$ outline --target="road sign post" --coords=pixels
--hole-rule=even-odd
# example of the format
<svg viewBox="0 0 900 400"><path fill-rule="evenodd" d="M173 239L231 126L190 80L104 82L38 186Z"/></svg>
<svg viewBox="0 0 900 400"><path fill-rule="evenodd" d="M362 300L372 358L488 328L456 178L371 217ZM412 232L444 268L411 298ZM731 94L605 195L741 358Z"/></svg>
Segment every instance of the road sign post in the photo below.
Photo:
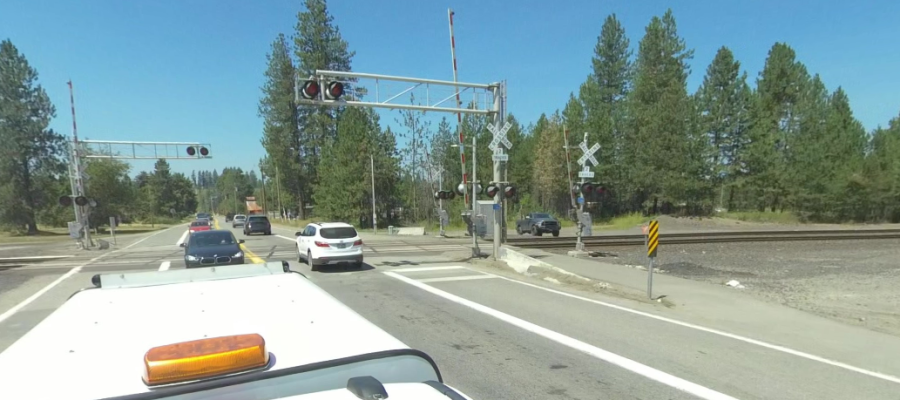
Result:
<svg viewBox="0 0 900 400"><path fill-rule="evenodd" d="M588 137L588 133L584 133L583 141L578 146L584 153L577 161L582 168L578 175L579 177L579 188L584 188L584 184L588 182L585 180L594 178L594 173L591 169L591 163L595 166L599 165L598 160L593 156L600 148L600 144L595 144L590 148L587 147ZM582 238L585 226L582 220L582 215L584 211L584 206L587 200L582 190L578 201L579 205L577 219L577 233L575 254L581 254L584 250L584 244Z"/></svg>
<svg viewBox="0 0 900 400"><path fill-rule="evenodd" d="M493 134L493 139L488 146L493 152L492 158L494 162L493 175L495 184L505 184L509 182L501 182L501 162L508 162L508 155L504 153L503 146L510 150L513 144L507 139L506 134L512 126L510 122L506 122L502 127L500 125L502 117L499 113L494 115L495 125L487 125L487 129ZM493 258L497 261L499 254L499 250L503 235L502 231L504 226L503 222L505 218L504 211L501 206L503 194L499 191L493 195L494 205L494 225ZM495 98L495 108L499 108L501 99L498 94Z"/></svg>
<svg viewBox="0 0 900 400"><path fill-rule="evenodd" d="M647 230L646 237L648 256L649 260L648 273L647 294L649 299L653 300L652 291L653 269L656 257L657 257L657 252L659 241L659 223L656 219L649 222L649 229Z"/></svg>

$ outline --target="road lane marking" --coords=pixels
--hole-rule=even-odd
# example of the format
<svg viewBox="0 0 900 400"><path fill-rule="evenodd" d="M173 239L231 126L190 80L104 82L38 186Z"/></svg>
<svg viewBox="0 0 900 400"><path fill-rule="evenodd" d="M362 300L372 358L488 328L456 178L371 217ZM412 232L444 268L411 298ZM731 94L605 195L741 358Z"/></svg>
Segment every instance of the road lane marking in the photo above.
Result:
<svg viewBox="0 0 900 400"><path fill-rule="evenodd" d="M295 241L295 239L280 235L273 235L279 238L281 238L290 241Z"/></svg>
<svg viewBox="0 0 900 400"><path fill-rule="evenodd" d="M497 276L485 275L465 275L467 276L444 277L436 278L418 279L418 281L423 283L442 282L461 281L470 280L493 279Z"/></svg>
<svg viewBox="0 0 900 400"><path fill-rule="evenodd" d="M28 305L47 292L68 278L80 272L86 266L105 257L130 248L144 241L178 226L176 226L160 230L121 249L114 250L110 252L102 254L89 260L83 264L73 268L63 275L43 288L39 290L32 295L0 315L0 323L9 318L23 308Z"/></svg>
<svg viewBox="0 0 900 400"><path fill-rule="evenodd" d="M704 399L728 399L738 400L732 397L648 366L573 338L480 304L441 290L402 275L387 270L384 274L448 300L495 318L563 345L582 352L645 377Z"/></svg>
<svg viewBox="0 0 900 400"><path fill-rule="evenodd" d="M247 258L249 258L253 263L258 264L265 263L265 261L247 248L244 244L240 244L240 247L245 254Z"/></svg>
<svg viewBox="0 0 900 400"><path fill-rule="evenodd" d="M188 235L189 231L190 230L185 230L181 237L180 238L176 243L176 246L179 246L184 243Z"/></svg>
<svg viewBox="0 0 900 400"><path fill-rule="evenodd" d="M169 261L163 261L160 266L158 270L161 271L165 271L169 269L171 264L171 262Z"/></svg>
<svg viewBox="0 0 900 400"><path fill-rule="evenodd" d="M445 270L464 269L468 269L461 266L438 266L436 267L417 267L401 268L390 270L396 272L417 272L436 271Z"/></svg>
<svg viewBox="0 0 900 400"><path fill-rule="evenodd" d="M576 295L497 275L486 273L508 281L591 303L637 315L720 336L792 355L855 372L872 377L900 384L900 377L868 370L841 362L786 347L715 329L652 314L605 302Z"/></svg>

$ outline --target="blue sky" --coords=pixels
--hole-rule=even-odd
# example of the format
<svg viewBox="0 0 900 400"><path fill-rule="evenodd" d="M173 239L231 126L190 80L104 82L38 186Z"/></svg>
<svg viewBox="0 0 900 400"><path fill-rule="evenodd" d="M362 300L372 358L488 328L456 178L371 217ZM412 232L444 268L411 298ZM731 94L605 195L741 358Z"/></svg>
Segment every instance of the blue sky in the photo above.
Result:
<svg viewBox="0 0 900 400"><path fill-rule="evenodd" d="M673 8L681 35L695 52L688 90L695 91L719 46L729 46L754 82L774 41L788 42L811 71L820 74L830 90L842 85L849 95L856 116L870 130L900 114L900 52L896 52L899 29L900 1L742 1L700 0L665 3L660 1L474 0L440 2L425 0L364 1L330 0L329 9L355 55L354 71L452 80L446 8L454 8L460 81L484 83L507 79L509 111L526 124L561 107L589 73L591 54L605 16L614 12L621 19L635 49L650 18ZM52 127L70 137L72 129L66 80L74 81L79 137L92 139L148 141L198 141L211 143L213 159L201 161L170 161L177 172L228 167L255 168L264 152L259 142L263 123L256 113L267 53L277 33L292 34L303 1L123 0L3 0L0 4L0 38L12 41L40 73L40 80L58 109ZM383 111L382 124L396 125L397 112ZM135 171L152 168L152 161L132 161Z"/></svg>

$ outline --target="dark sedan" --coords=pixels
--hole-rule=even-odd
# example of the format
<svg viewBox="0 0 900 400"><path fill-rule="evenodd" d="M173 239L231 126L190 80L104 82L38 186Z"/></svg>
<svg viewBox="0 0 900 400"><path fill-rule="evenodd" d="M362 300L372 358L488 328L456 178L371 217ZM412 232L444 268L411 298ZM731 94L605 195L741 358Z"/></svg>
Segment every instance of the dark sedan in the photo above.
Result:
<svg viewBox="0 0 900 400"><path fill-rule="evenodd" d="M240 246L245 240L236 240L235 236L229 231L221 230L213 230L192 233L187 242L180 245L185 248L184 260L186 268L215 266L220 265L245 264L245 256Z"/></svg>

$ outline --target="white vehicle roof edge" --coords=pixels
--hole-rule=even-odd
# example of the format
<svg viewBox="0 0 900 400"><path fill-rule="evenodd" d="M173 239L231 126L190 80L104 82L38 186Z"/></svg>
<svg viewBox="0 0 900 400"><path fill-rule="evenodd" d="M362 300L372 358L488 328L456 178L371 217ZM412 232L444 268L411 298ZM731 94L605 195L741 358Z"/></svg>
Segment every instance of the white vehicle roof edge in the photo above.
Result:
<svg viewBox="0 0 900 400"><path fill-rule="evenodd" d="M391 357L383 360L378 368L353 365L354 371L368 375L393 374L386 385L409 373L420 378L442 380L436 364L426 353L424 359L408 346L359 314L296 271L290 271L288 262L264 263L163 271L99 274L93 279L95 286L74 293L66 302L0 354L0 375L17 377L0 386L0 398L35 399L63 398L75 400L94 400L149 392L140 378L143 354L152 347L197 339L258 332L265 339L267 348L276 360L270 371L315 365L325 362L379 353L406 354L407 362ZM426 377L431 369L434 378Z"/></svg>

